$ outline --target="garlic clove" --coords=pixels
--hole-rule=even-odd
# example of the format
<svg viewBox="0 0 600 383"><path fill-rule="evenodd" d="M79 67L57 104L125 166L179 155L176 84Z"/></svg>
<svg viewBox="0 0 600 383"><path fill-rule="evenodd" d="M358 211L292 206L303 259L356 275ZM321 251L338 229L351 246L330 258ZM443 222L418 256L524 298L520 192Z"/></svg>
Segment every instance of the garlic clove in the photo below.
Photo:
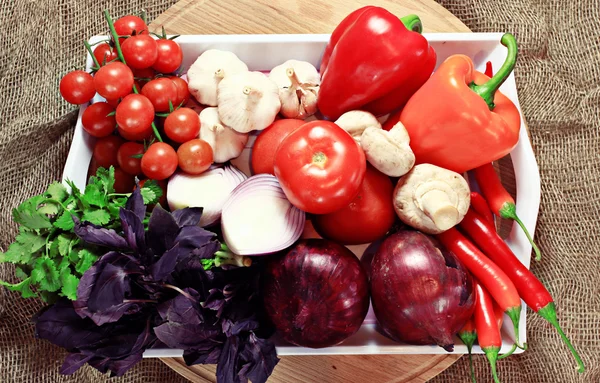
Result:
<svg viewBox="0 0 600 383"><path fill-rule="evenodd" d="M249 67L232 52L213 49L209 49L201 54L190 67L187 73L189 90L193 97L201 104L212 106L217 106L217 91L218 85L225 76L233 75L242 72L247 72Z"/></svg>
<svg viewBox="0 0 600 383"><path fill-rule="evenodd" d="M199 115L201 126L199 137L210 145L213 150L213 159L215 163L222 163L238 157L242 152L249 139L249 134L240 133L227 126L221 121L216 107L210 107L204 109Z"/></svg>
<svg viewBox="0 0 600 383"><path fill-rule="evenodd" d="M273 68L269 74L269 78L279 86L279 93L281 104L281 114L287 118L296 118L303 119L314 114L317 109L317 99L320 82L320 76L316 68L308 62L296 60L288 60L282 64Z"/></svg>
<svg viewBox="0 0 600 383"><path fill-rule="evenodd" d="M217 95L218 113L223 123L240 133L247 133L254 130L262 130L269 126L275 119L281 108L278 86L261 72L242 72L225 78L219 83Z"/></svg>
<svg viewBox="0 0 600 383"><path fill-rule="evenodd" d="M378 129L382 129L382 125L374 115L368 112L360 110L353 110L343 114L334 122L351 135L360 146L361 142L361 137L363 133L369 126Z"/></svg>

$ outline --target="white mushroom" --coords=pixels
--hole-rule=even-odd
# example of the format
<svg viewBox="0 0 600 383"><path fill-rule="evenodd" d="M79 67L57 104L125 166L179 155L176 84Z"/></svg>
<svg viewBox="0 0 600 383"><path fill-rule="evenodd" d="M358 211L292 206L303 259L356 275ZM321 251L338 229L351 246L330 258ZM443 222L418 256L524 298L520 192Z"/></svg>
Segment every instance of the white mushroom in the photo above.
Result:
<svg viewBox="0 0 600 383"><path fill-rule="evenodd" d="M201 126L199 137L210 145L213 150L214 163L223 163L239 156L242 152L249 138L248 134L237 132L222 123L219 117L217 107L210 107L204 109L199 115Z"/></svg>
<svg viewBox="0 0 600 383"><path fill-rule="evenodd" d="M334 122L351 135L360 146L361 142L361 137L365 128L372 127L378 129L382 129L382 125L374 115L368 112L360 110L353 110L343 114Z"/></svg>
<svg viewBox="0 0 600 383"><path fill-rule="evenodd" d="M419 164L399 180L394 192L394 205L397 215L405 224L429 234L436 234L446 231L461 222L470 205L470 190L467 182L460 174L431 164Z"/></svg>
<svg viewBox="0 0 600 383"><path fill-rule="evenodd" d="M277 85L261 72L243 72L234 75L228 76L219 83L217 95L219 116L226 125L241 133L247 133L254 130L263 130L273 122L280 110L281 104Z"/></svg>
<svg viewBox="0 0 600 383"><path fill-rule="evenodd" d="M392 177L398 177L407 173L414 165L415 161L415 157L409 144L410 140L409 136L403 125L399 122L389 131L374 127L369 127L364 130L360 139L363 150L367 159L376 169L385 174Z"/></svg>
<svg viewBox="0 0 600 383"><path fill-rule="evenodd" d="M226 76L248 71L247 65L242 61L232 52L214 49L210 49L202 53L190 67L187 73L189 90L192 95L199 103L210 106L217 106L217 87L221 80Z"/></svg>
<svg viewBox="0 0 600 383"><path fill-rule="evenodd" d="M269 78L279 86L279 93L281 104L281 114L287 118L294 118L303 119L314 114L317 110L317 99L320 82L320 76L316 68L308 62L295 60L288 60L282 64L273 68L269 74Z"/></svg>

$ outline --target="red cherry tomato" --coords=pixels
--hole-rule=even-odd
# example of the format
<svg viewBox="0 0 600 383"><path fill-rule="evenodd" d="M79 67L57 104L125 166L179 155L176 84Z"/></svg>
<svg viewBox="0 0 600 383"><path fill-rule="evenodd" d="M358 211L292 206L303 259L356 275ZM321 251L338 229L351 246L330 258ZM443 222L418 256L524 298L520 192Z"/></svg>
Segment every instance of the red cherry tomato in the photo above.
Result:
<svg viewBox="0 0 600 383"><path fill-rule="evenodd" d="M119 136L113 135L98 139L95 145L93 152L93 158L96 160L97 166L107 168L111 166L118 166L117 152L119 148L125 141Z"/></svg>
<svg viewBox="0 0 600 383"><path fill-rule="evenodd" d="M121 98L116 98L118 99L106 99L106 102L111 106L116 109L121 100Z"/></svg>
<svg viewBox="0 0 600 383"><path fill-rule="evenodd" d="M129 141L142 141L144 140L149 141L153 136L153 131L151 127L146 130L136 133L127 132L120 127L118 125L117 130L120 136Z"/></svg>
<svg viewBox="0 0 600 383"><path fill-rule="evenodd" d="M133 73L136 80L142 87L150 81L155 78L156 72L151 68L145 68L143 69L132 69ZM138 90L141 91L141 89Z"/></svg>
<svg viewBox="0 0 600 383"><path fill-rule="evenodd" d="M88 169L87 177L88 181L89 179L92 175L95 175L99 167L97 163L97 160L93 157L92 156Z"/></svg>
<svg viewBox="0 0 600 383"><path fill-rule="evenodd" d="M154 107L148 98L139 94L131 94L122 99L116 109L116 121L120 128L127 133L135 135L144 133L151 129L151 125L154 119Z"/></svg>
<svg viewBox="0 0 600 383"><path fill-rule="evenodd" d="M345 245L355 245L373 242L381 238L389 231L396 219L396 215L393 204L393 196L394 186L389 177L369 165L357 196L346 207L329 214L313 216L312 221L315 230L324 238L332 240Z"/></svg>
<svg viewBox="0 0 600 383"><path fill-rule="evenodd" d="M363 151L347 132L334 123L329 121L317 120L303 125L292 132L281 142L275 155L275 163L274 170L284 192L292 204L308 213L319 214L325 214L333 212L347 206L356 196L364 179L366 168L366 159Z"/></svg>
<svg viewBox="0 0 600 383"><path fill-rule="evenodd" d="M162 194L158 202L163 208L168 208L167 203L167 189L168 183L164 180L154 180L162 190ZM139 187L143 187L148 180L149 182L149 179L144 179L139 182Z"/></svg>
<svg viewBox="0 0 600 383"><path fill-rule="evenodd" d="M115 167L115 174L114 172L115 179L114 188L116 193L128 193L132 190L135 185L135 181L134 176L125 172L120 167Z"/></svg>
<svg viewBox="0 0 600 383"><path fill-rule="evenodd" d="M183 143L198 137L200 129L200 121L198 113L189 108L183 107L169 114L166 118L164 124L164 130L166 135L172 140L178 143Z"/></svg>
<svg viewBox="0 0 600 383"><path fill-rule="evenodd" d="M171 176L177 168L178 164L178 157L173 147L165 143L160 142L156 142L149 147L143 156L141 162L141 168L144 175L151 179L162 180Z"/></svg>
<svg viewBox="0 0 600 383"><path fill-rule="evenodd" d="M178 106L187 103L190 98L190 94L187 82L183 79L176 76L172 76L168 78L170 78L174 83L177 89L177 99L173 106Z"/></svg>
<svg viewBox="0 0 600 383"><path fill-rule="evenodd" d="M60 81L59 88L61 95L67 102L77 105L83 104L88 102L95 96L96 92L94 85L94 78L87 72L80 70L76 70L66 74Z"/></svg>
<svg viewBox="0 0 600 383"><path fill-rule="evenodd" d="M178 162L180 168L185 172L191 174L199 174L207 170L213 162L213 151L210 145L205 141L201 139L193 139L182 144L177 150Z"/></svg>
<svg viewBox="0 0 600 383"><path fill-rule="evenodd" d="M171 73L178 69L182 62L183 58L183 54L181 48L178 43L172 40L162 39L157 40L158 48L158 57L156 61L153 66L154 69L161 73Z"/></svg>
<svg viewBox="0 0 600 383"><path fill-rule="evenodd" d="M118 164L123 171L131 175L141 175L141 158L133 157L144 153L144 147L142 144L134 142L125 142L120 146L118 150L117 155Z"/></svg>
<svg viewBox="0 0 600 383"><path fill-rule="evenodd" d="M255 174L265 173L274 175L274 162L275 154L280 143L294 130L305 124L304 120L294 119L281 119L275 121L268 127L263 130L258 136L253 146L251 159L252 169Z"/></svg>
<svg viewBox="0 0 600 383"><path fill-rule="evenodd" d="M116 126L116 120L114 114L110 116L108 115L116 110L106 102L97 102L87 107L83 113L82 120L83 129L89 134L95 137L105 137L113 133Z"/></svg>
<svg viewBox="0 0 600 383"><path fill-rule="evenodd" d="M130 68L141 69L150 68L156 61L158 56L157 43L150 35L137 35L126 39L121 48L125 61Z"/></svg>
<svg viewBox="0 0 600 383"><path fill-rule="evenodd" d="M117 33L120 36L145 35L149 34L148 28L145 22L139 17L131 15L127 15L118 19L114 22L114 26ZM119 43L122 45L126 38L119 38Z"/></svg>
<svg viewBox="0 0 600 383"><path fill-rule="evenodd" d="M96 73L94 77L94 85L97 92L103 97L107 99L116 99L124 97L133 91L132 89L134 81L133 74L130 68L121 62L112 62L100 68Z"/></svg>
<svg viewBox="0 0 600 383"><path fill-rule="evenodd" d="M155 79L147 83L143 88L141 93L149 99L154 106L154 109L158 112L162 112L169 111L169 100L175 108L176 107L177 95L177 88L172 80L163 77Z"/></svg>
<svg viewBox="0 0 600 383"><path fill-rule="evenodd" d="M102 66L117 58L118 56L116 49L112 48L108 43L101 43L94 49L93 53L100 66Z"/></svg>

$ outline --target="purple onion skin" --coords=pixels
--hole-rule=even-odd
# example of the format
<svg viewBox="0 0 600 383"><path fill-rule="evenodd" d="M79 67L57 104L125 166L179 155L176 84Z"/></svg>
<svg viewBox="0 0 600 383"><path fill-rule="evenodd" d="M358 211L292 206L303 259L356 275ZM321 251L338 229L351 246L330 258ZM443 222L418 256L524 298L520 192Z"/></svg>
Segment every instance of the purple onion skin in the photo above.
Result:
<svg viewBox="0 0 600 383"><path fill-rule="evenodd" d="M475 292L472 277L452 252L445 249L435 238L414 230L402 230L386 238L377 251L371 263L370 286L374 312L383 333L394 341L412 344L436 344L448 351L453 351L454 343L453 337L463 326L474 312Z"/></svg>
<svg viewBox="0 0 600 383"><path fill-rule="evenodd" d="M369 293L366 272L357 257L348 249L334 242L323 239L302 239L285 253L269 257L263 281L263 290L266 312L282 337L288 342L298 346L313 348L329 347L340 343L359 330L369 309Z"/></svg>

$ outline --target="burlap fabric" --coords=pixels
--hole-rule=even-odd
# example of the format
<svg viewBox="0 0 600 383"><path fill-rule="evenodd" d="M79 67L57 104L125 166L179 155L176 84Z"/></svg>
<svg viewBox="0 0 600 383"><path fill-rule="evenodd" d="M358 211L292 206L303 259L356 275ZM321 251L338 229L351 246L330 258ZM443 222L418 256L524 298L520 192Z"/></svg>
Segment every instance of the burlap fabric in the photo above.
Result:
<svg viewBox="0 0 600 383"><path fill-rule="evenodd" d="M580 351L587 366L586 374L580 376L575 372L573 360L551 327L530 312L528 319L529 352L499 362L502 382L600 382L600 257L597 246L600 235L600 204L597 196L600 191L600 17L598 0L441 0L442 4L475 31L512 31L520 42L520 57L515 72L522 106L530 129L542 178L542 206L536 236L544 255L544 262L533 264L533 270L549 288L559 304L559 317L566 331ZM74 67L83 65L84 50L81 43L86 37L106 31L101 14L106 7L117 17L145 8L151 20L171 5L173 0L134 1L126 0L10 0L1 6L0 14L3 36L0 40L0 208L0 244L3 249L15 238L16 226L11 222L10 211L23 199L43 191L47 184L60 177L72 137L76 110L62 101L57 91L59 78ZM101 382L109 379L86 366L70 378L57 373L65 353L46 342L35 340L29 318L42 305L0 288L0 382ZM144 360L119 381L126 382L180 382L184 380L158 360ZM467 358L463 358L433 381L438 382L469 382ZM474 364L481 381L490 381L485 357L477 356ZM1 265L0 278L7 280L13 269Z"/></svg>

